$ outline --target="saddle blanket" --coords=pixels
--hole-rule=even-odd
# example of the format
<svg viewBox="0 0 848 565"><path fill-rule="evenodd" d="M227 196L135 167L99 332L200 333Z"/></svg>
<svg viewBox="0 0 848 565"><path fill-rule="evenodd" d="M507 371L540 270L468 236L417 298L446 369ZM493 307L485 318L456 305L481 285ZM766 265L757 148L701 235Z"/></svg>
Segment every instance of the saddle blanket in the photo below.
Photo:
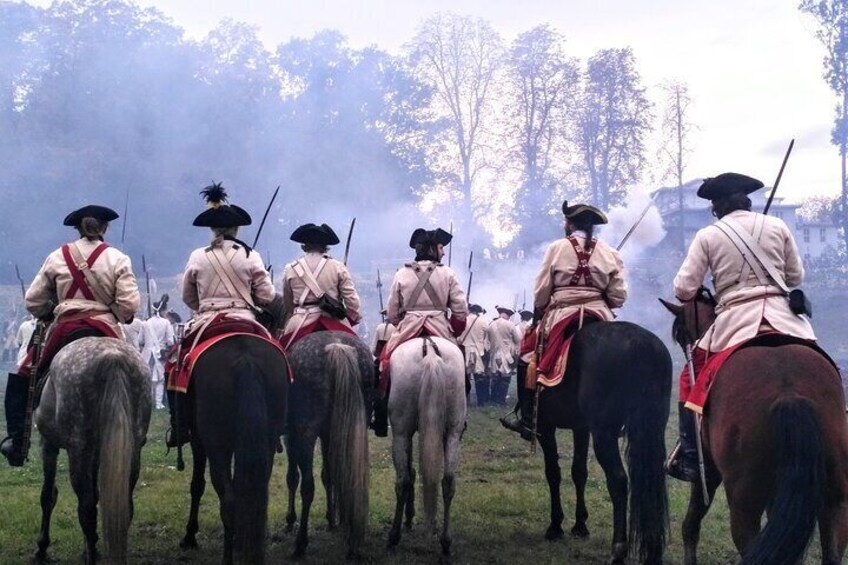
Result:
<svg viewBox="0 0 848 565"><path fill-rule="evenodd" d="M291 332L283 335L280 339L280 343L285 349L289 348L299 340L314 332L321 331L338 331L345 332L358 337L354 330L337 319L321 315L315 322L305 325L295 332Z"/></svg>
<svg viewBox="0 0 848 565"><path fill-rule="evenodd" d="M102 315L101 311L94 314L88 313L73 314L60 317L47 332L46 339L43 345L37 370L42 376L50 366L52 360L62 347L79 338L74 336L87 329L90 336L91 329L104 337L120 338L109 324L91 317L95 315ZM24 376L30 376L32 370L31 365L34 352L31 343L25 358L18 369L18 374Z"/></svg>
<svg viewBox="0 0 848 565"><path fill-rule="evenodd" d="M580 312L576 313L562 320L551 329L543 352L537 366L537 383L545 387L553 387L559 385L564 377L567 367L570 346L575 335L581 327ZM584 310L582 325L602 320L600 316L588 310Z"/></svg>
<svg viewBox="0 0 848 565"><path fill-rule="evenodd" d="M825 358L838 370L837 366L827 353L818 346L815 342L771 331L757 335L753 338L711 355L698 373L696 381L685 401L685 407L701 415L708 401L710 391L722 367L733 354L741 349L752 346L777 347L783 345L795 344L807 346L821 354Z"/></svg>

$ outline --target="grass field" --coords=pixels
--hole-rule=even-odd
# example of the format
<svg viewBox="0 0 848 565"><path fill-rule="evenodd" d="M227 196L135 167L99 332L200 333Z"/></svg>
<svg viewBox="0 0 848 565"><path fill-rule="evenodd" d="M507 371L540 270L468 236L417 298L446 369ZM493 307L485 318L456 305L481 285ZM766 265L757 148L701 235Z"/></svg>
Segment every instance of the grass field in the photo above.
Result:
<svg viewBox="0 0 848 565"><path fill-rule="evenodd" d="M543 540L549 512L547 487L544 479L541 452L531 458L527 444L500 427L495 409L473 409L463 444L454 509L454 563L556 564L563 563L588 564L605 563L611 540L611 507L602 472L592 458L587 493L591 538L580 540L569 538L553 543ZM163 440L167 419L165 410L155 413L143 457L143 471L135 493L136 511L130 534L131 563L219 563L222 544L217 498L209 483L201 510L200 551L184 552L177 547L187 518L189 473L174 470L175 454L166 457ZM394 556L384 548L394 503L394 474L389 453L389 440L371 438L371 497L369 534L364 552L366 563L437 563L439 543L419 526L404 537ZM0 466L0 564L26 563L34 551L40 520L39 495L42 478L37 447L24 470ZM84 546L76 515L76 499L68 481L67 460L63 452L57 483L61 494L53 519L51 555L58 563L77 563ZM703 564L735 563L737 557L730 537L727 507L722 492L705 521L700 553ZM312 515L311 542L303 563L343 563L345 550L338 534L326 531L323 490L319 485ZM673 480L668 481L671 509L671 532L666 563L682 563L680 525L687 503L688 487ZM281 533L285 511L285 455L277 458L271 485L269 534ZM574 497L568 471L570 464L570 433L560 431L561 463L564 470L563 497L566 513L565 530L571 529ZM293 535L283 535L282 540L268 543L269 564L288 561L293 547ZM672 415L667 432L670 446L677 426ZM807 557L810 563L818 561L815 544Z"/></svg>

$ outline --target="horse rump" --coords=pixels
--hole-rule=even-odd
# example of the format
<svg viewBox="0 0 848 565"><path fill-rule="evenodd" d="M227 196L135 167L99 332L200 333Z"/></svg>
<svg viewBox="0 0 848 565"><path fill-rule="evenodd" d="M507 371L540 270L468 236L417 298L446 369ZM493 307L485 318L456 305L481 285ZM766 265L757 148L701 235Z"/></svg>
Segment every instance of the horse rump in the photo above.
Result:
<svg viewBox="0 0 848 565"><path fill-rule="evenodd" d="M743 552L742 565L794 565L801 561L812 537L823 500L826 471L824 444L819 420L811 401L798 396L792 395L777 400L772 406L769 413L769 424L776 448L775 459L775 496L768 509L769 518L765 527Z"/></svg>

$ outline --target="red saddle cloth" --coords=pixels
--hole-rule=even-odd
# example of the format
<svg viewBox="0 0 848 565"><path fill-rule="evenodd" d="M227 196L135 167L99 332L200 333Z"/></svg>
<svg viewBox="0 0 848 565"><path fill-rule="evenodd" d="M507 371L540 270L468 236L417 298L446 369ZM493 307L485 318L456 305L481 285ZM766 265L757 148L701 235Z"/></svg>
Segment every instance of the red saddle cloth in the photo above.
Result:
<svg viewBox="0 0 848 565"><path fill-rule="evenodd" d="M50 365L52 360L62 347L82 337L92 336L92 332L104 337L120 338L109 324L93 318L94 315L101 315L101 312L94 313L86 312L63 316L57 319L47 333L46 340L42 347L41 355L37 368L37 372L43 375ZM30 376L33 351L31 344L25 358L18 369L18 374L24 376Z"/></svg>
<svg viewBox="0 0 848 565"><path fill-rule="evenodd" d="M336 318L320 315L316 321L310 324L302 326L292 337L292 332L284 334L280 339L280 343L285 349L289 348L299 340L314 332L321 331L338 331L347 333L358 337L353 329Z"/></svg>
<svg viewBox="0 0 848 565"><path fill-rule="evenodd" d="M580 312L579 311L555 324L549 333L545 348L537 365L538 384L547 387L553 387L561 383L566 371L570 346L575 335L581 327ZM584 310L582 325L603 320L600 316L588 310ZM533 341L534 347L536 338L534 336Z"/></svg>
<svg viewBox="0 0 848 565"><path fill-rule="evenodd" d="M696 381L688 395L684 406L702 415L708 400L710 391L722 367L733 354L741 349L752 346L778 347L784 345L794 344L807 346L821 354L825 358L838 370L837 366L827 353L818 346L815 342L771 331L757 335L751 339L710 355L703 367L698 373Z"/></svg>
<svg viewBox="0 0 848 565"><path fill-rule="evenodd" d="M168 361L165 365L165 371L167 376L168 390L184 393L188 391L193 369L199 358L212 346L230 337L241 335L248 335L262 339L275 346L285 360L285 354L279 343L273 339L265 328L257 322L243 319L227 318L225 314L218 314L208 325L199 328L185 336L181 341L179 346L175 345ZM291 381L292 377L291 370L286 363ZM179 364L177 357L177 350L179 350Z"/></svg>

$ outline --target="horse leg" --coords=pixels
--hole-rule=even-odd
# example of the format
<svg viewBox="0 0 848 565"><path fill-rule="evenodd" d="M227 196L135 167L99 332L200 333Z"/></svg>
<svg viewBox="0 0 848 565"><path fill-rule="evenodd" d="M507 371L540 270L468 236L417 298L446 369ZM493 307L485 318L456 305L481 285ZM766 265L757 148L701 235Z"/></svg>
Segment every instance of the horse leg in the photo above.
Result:
<svg viewBox="0 0 848 565"><path fill-rule="evenodd" d="M298 440L289 434L286 440L286 449L288 464L286 479L288 494L288 509L286 517L286 522L285 533L291 533L297 520L297 514L295 505L296 494L300 480L300 476L298 468L299 463L297 457L295 457L294 452Z"/></svg>
<svg viewBox="0 0 848 565"><path fill-rule="evenodd" d="M186 526L186 532L184 537L179 544L182 549L197 549L198 545L196 535L199 530L198 518L200 501L205 491L206 483L205 479L206 463L206 455L199 439L195 435L190 443L192 454L192 479L190 489L191 502L190 505L190 514L188 522Z"/></svg>
<svg viewBox="0 0 848 565"><path fill-rule="evenodd" d="M730 515L731 534L735 545L740 554L743 555L751 542L759 533L761 529L761 520L766 508L768 501L765 490L761 487L762 475L756 473L747 480L725 480L725 488Z"/></svg>
<svg viewBox="0 0 848 565"><path fill-rule="evenodd" d="M301 520L296 539L293 557L298 559L304 555L308 545L309 514L314 497L315 487L313 464L313 457L315 442L317 438L315 435L310 435L298 442L298 448L295 453L302 477L301 494L302 503L301 512Z"/></svg>
<svg viewBox="0 0 848 565"><path fill-rule="evenodd" d="M588 453L590 438L589 430L573 430L573 458L571 470L571 475L576 494L575 524L571 531L572 535L577 538L587 538L590 534L587 526L588 512L585 500L585 491L588 478Z"/></svg>
<svg viewBox="0 0 848 565"><path fill-rule="evenodd" d="M561 480L561 471L558 459L558 450L555 437L556 429L549 425L539 430L540 435L539 442L544 454L545 474L549 486L551 505L550 523L544 537L550 541L562 538L564 534L562 527L564 516L562 507L560 490Z"/></svg>
<svg viewBox="0 0 848 565"><path fill-rule="evenodd" d="M401 525L404 509L410 496L411 486L411 479L409 471L411 467L411 453L412 439L401 434L396 428L392 435L392 453L396 476L395 488L396 492L396 505L393 523L389 536L388 545L390 549L397 546L401 538Z"/></svg>
<svg viewBox="0 0 848 565"><path fill-rule="evenodd" d="M321 478L326 494L327 505L326 512L326 517L329 531L335 531L337 524L337 513L336 502L330 476L329 462L328 453L329 437L321 437L322 467Z"/></svg>
<svg viewBox="0 0 848 565"><path fill-rule="evenodd" d="M702 520L707 513L712 502L716 491L722 480L717 472L707 470L706 478L710 504L703 500L703 488L700 482L691 483L688 509L682 525L682 537L684 544L684 565L697 565L697 547L699 540Z"/></svg>
<svg viewBox="0 0 848 565"><path fill-rule="evenodd" d="M415 494L416 472L413 465L412 446L412 442L410 441L407 448L408 473L409 481L409 486L407 490L407 498L405 504L405 517L404 526L407 531L411 531L415 514Z"/></svg>
<svg viewBox="0 0 848 565"><path fill-rule="evenodd" d="M627 503L628 487L627 478L620 455L618 443L618 430L612 431L597 430L593 434L593 440L594 450L598 461L605 473L607 486L613 505L613 536L611 556L611 563L617 564L624 562L628 552L627 527Z"/></svg>
<svg viewBox="0 0 848 565"><path fill-rule="evenodd" d="M222 453L209 453L209 460L210 473L212 484L219 498L219 509L224 531L223 540L224 544L222 564L227 565L233 564L234 510L234 495L232 479L232 452Z"/></svg>
<svg viewBox="0 0 848 565"><path fill-rule="evenodd" d="M44 439L42 450L43 482L41 494L42 522L37 543L38 549L35 555L35 562L48 562L47 551L50 544L50 525L52 513L58 498L58 490L55 485L57 462L59 449Z"/></svg>
<svg viewBox="0 0 848 565"><path fill-rule="evenodd" d="M822 554L822 565L839 565L846 550L846 544L848 544L848 503L842 500L826 501L825 506L819 514L818 519Z"/></svg>
<svg viewBox="0 0 848 565"><path fill-rule="evenodd" d="M86 565L95 565L98 556L96 546L98 540L97 527L97 494L96 475L94 471L94 455L87 452L69 451L69 470L72 486L78 498L78 517L85 539L86 547L83 559Z"/></svg>
<svg viewBox="0 0 848 565"><path fill-rule="evenodd" d="M449 436L445 443L445 468L442 483L443 505L443 524L440 542L442 547L443 556L449 556L451 552L452 537L450 531L450 513L452 501L455 493L455 474L458 463L459 453L459 445L462 432L462 428Z"/></svg>

